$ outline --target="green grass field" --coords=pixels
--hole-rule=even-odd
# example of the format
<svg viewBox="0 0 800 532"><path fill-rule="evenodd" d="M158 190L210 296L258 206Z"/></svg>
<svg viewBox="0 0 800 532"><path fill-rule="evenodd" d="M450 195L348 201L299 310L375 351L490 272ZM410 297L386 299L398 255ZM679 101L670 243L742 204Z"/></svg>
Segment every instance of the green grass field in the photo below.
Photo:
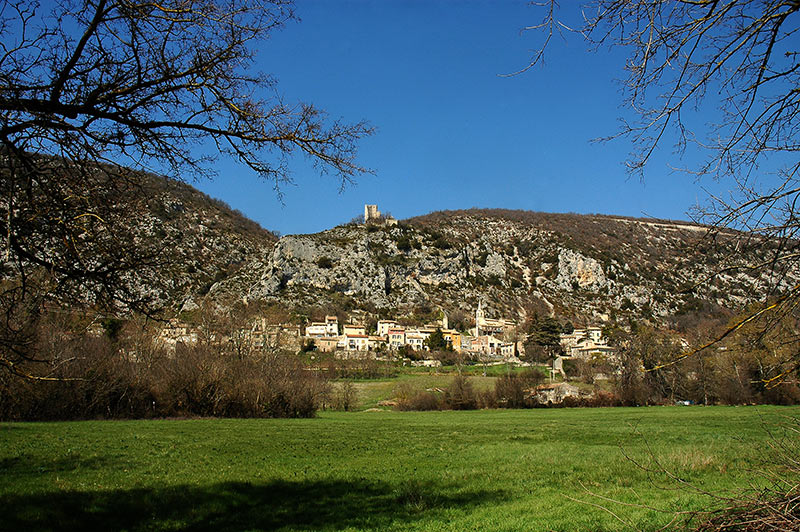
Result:
<svg viewBox="0 0 800 532"><path fill-rule="evenodd" d="M459 372L455 366L447 366L432 369L400 367L396 376L385 378L352 380L356 391L357 403L353 409L358 410L363 410L380 407L379 402L395 399L397 388L405 384L412 390L419 392L431 389L445 389L451 384L454 376ZM468 379L475 391L481 391L493 389L497 378L509 371L508 367L503 365L483 367L479 365L463 367L462 372ZM546 375L548 371L544 365L534 368ZM341 385L345 380L333 381L334 390ZM516 367L510 370L520 373L528 368Z"/></svg>
<svg viewBox="0 0 800 532"><path fill-rule="evenodd" d="M658 507L667 511L710 507L709 499L635 465L631 459L651 463L653 455L680 478L710 492L742 488L758 482L770 437L765 430L787 416L800 416L800 407L658 407L640 408L401 413L391 412L321 413L318 418L301 420L246 420L218 419L0 424L0 530L331 530L511 530L622 530L627 528L607 511L586 503L601 504L642 529L653 529L669 520L672 515L600 500L594 494L624 502Z"/></svg>

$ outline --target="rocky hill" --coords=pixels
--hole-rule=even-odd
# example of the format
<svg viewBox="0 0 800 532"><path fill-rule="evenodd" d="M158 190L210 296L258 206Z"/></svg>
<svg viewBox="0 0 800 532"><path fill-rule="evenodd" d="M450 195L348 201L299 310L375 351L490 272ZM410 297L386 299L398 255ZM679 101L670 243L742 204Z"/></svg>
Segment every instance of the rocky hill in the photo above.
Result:
<svg viewBox="0 0 800 532"><path fill-rule="evenodd" d="M425 314L442 309L453 315L471 315L480 299L487 303L490 313L523 319L532 313L554 314L577 324L629 319L676 325L710 316L723 317L755 299L762 298L774 287L768 278L732 271L720 271L717 266L734 255L737 238L735 232L709 236L707 227L681 222L596 215L551 214L501 210L466 210L435 213L401 222L398 226L350 224L316 234L284 236L273 248L263 248L237 271L212 286L209 295L221 300L232 297L280 302L293 307L351 310L360 308L379 315ZM740 252L737 260L744 264L749 258Z"/></svg>
<svg viewBox="0 0 800 532"><path fill-rule="evenodd" d="M710 233L706 227L684 222L595 215L553 214L503 210L440 211L397 224L348 224L315 234L278 237L240 214L188 185L148 174L126 174L124 187L113 191L97 177L98 204L111 205L102 212L106 223L98 226L93 244L109 251L119 247L122 261L130 249L158 259L147 268L135 268L125 281L137 291L173 312L192 309L205 297L224 305L244 301L275 302L306 315L362 309L376 316L429 318L443 309L456 320L470 317L481 300L491 316L523 319L535 313L554 315L577 325L611 321L643 320L673 326L711 316L725 319L728 314L800 277L795 272L772 279L765 275L719 267L764 260L773 246L769 241L751 242L745 253L739 234L731 232ZM40 249L59 249L58 232L50 240L37 243Z"/></svg>
<svg viewBox="0 0 800 532"><path fill-rule="evenodd" d="M145 187L147 200L135 222L134 230L146 240L156 240L167 256L165 262L167 266L147 281L149 287L157 291L157 297L172 309L191 305L193 301L206 295L214 284L232 275L242 266L251 262L253 258L271 250L279 238L219 200L210 197L187 184L151 175L140 175L141 183Z"/></svg>
<svg viewBox="0 0 800 532"><path fill-rule="evenodd" d="M16 232L14 251L7 249L11 237L0 240L0 280L26 278L30 281L37 268L54 270L53 283L39 283L37 290L64 305L107 303L122 311L128 302L146 302L146 308L173 310L206 293L214 283L231 275L236 269L274 246L277 237L222 202L209 197L188 184L150 174L108 165L81 167L54 157L34 158L39 173L10 208L5 196L0 203ZM0 154L0 179L9 182L9 172ZM8 229L6 218L0 224Z"/></svg>

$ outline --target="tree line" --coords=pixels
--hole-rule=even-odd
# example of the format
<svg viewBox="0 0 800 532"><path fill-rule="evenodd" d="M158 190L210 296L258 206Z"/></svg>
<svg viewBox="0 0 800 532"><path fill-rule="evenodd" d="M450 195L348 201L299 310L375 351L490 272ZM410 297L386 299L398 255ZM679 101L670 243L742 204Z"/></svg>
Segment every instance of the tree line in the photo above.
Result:
<svg viewBox="0 0 800 532"><path fill-rule="evenodd" d="M233 417L311 417L328 401L329 383L323 372L309 367L294 353L269 349L242 349L241 343L230 339L224 343L215 341L216 334L202 335L194 345L178 343L171 350L157 338L161 325L137 320L125 321L106 319L100 331L85 326L86 317L73 313L50 312L38 325L31 350L40 361L27 362L41 372L43 364L47 366L48 379L33 379L11 372L0 372L0 420L40 420L198 416Z"/></svg>

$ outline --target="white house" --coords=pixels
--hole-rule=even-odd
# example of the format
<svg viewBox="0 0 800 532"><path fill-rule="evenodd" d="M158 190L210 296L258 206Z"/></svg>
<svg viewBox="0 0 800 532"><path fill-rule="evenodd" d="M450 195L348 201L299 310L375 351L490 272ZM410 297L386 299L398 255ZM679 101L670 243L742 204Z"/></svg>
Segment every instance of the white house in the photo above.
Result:
<svg viewBox="0 0 800 532"><path fill-rule="evenodd" d="M405 333L405 328L393 328L388 330L387 334L388 342L390 348L396 350L400 348L406 344Z"/></svg>
<svg viewBox="0 0 800 532"><path fill-rule="evenodd" d="M396 321L392 320L380 320L377 324L377 335L386 337L389 333L389 329L398 329L399 325Z"/></svg>
<svg viewBox="0 0 800 532"><path fill-rule="evenodd" d="M595 342L599 342L603 338L602 329L599 327L586 327L586 336Z"/></svg>
<svg viewBox="0 0 800 532"><path fill-rule="evenodd" d="M355 334L344 334L345 344L345 349L348 351L369 351L369 338L367 335Z"/></svg>
<svg viewBox="0 0 800 532"><path fill-rule="evenodd" d="M407 330L405 336L405 343L411 347L414 351L419 351L424 349L424 341L430 335L419 331L420 330Z"/></svg>
<svg viewBox="0 0 800 532"><path fill-rule="evenodd" d="M335 316L325 316L325 322L313 322L305 328L305 335L308 337L335 337L339 335L338 324L338 318Z"/></svg>
<svg viewBox="0 0 800 532"><path fill-rule="evenodd" d="M348 335L366 335L366 330L363 325L351 324L344 324L343 327L343 334Z"/></svg>
<svg viewBox="0 0 800 532"><path fill-rule="evenodd" d="M589 359L598 356L614 357L614 348L609 346L606 338L603 338L601 327L588 327L585 329L575 329L571 334L560 334L560 343L564 349L565 356L584 359Z"/></svg>

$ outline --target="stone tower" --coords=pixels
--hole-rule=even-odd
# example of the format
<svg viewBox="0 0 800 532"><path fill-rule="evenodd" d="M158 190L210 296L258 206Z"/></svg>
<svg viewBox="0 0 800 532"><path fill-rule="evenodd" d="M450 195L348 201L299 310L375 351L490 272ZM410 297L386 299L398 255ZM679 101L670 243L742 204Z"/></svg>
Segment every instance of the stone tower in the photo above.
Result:
<svg viewBox="0 0 800 532"><path fill-rule="evenodd" d="M476 312L476 325L475 329L476 333L475 336L480 336L480 325L484 322L485 318L485 314L482 308L482 302L479 300L478 306Z"/></svg>
<svg viewBox="0 0 800 532"><path fill-rule="evenodd" d="M364 222L367 223L371 220L379 220L381 215L376 205L365 204L364 211Z"/></svg>

